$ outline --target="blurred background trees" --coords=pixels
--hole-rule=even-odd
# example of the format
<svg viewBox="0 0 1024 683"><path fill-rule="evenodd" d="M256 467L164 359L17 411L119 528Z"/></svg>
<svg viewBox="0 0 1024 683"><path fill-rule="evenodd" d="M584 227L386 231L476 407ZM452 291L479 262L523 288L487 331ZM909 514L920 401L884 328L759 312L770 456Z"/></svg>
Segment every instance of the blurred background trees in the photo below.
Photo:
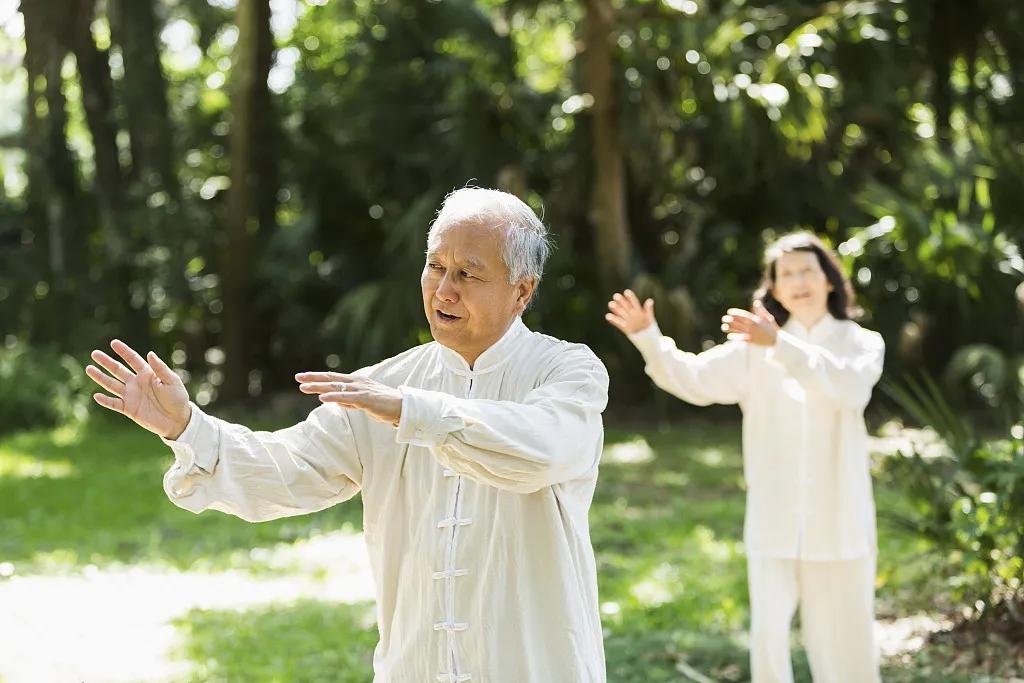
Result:
<svg viewBox="0 0 1024 683"><path fill-rule="evenodd" d="M692 347L718 339L715 322L723 307L744 303L758 280L762 245L775 234L804 226L826 236L847 261L872 324L890 340L890 370L944 371L959 348L980 342L1009 357L1024 344L1021 303L1013 292L1024 276L1019 244L1024 230L1024 51L1024 11L1013 0L839 2L442 0L256 1L236 0L43 0L20 4L7 0L4 17L3 195L0 199L0 311L5 342L79 353L114 334L166 354L187 371L201 402L242 399L287 386L295 367L353 368L422 341L426 333L415 292L425 229L445 193L468 182L510 189L542 211L560 246L529 322L540 329L595 345L619 378L637 367L600 315L609 291L629 284L657 297L667 329ZM973 389L980 407L998 391L982 377ZM617 394L636 399L636 382L621 382Z"/></svg>

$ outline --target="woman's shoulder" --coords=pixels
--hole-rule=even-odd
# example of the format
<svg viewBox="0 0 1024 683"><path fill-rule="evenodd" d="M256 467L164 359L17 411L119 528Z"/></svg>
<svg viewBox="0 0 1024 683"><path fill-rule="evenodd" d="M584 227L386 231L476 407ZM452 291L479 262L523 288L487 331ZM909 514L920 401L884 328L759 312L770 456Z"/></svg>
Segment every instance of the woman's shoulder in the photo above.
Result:
<svg viewBox="0 0 1024 683"><path fill-rule="evenodd" d="M879 348L884 349L885 345L882 335L878 332L870 329L853 320L848 319L839 321L840 329L842 329L845 337L858 346L870 348Z"/></svg>

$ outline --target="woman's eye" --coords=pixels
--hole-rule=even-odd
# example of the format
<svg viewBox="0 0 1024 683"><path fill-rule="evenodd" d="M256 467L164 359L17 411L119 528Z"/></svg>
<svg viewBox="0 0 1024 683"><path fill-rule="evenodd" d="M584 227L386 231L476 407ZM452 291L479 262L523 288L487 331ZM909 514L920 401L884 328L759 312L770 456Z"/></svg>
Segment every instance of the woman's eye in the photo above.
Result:
<svg viewBox="0 0 1024 683"><path fill-rule="evenodd" d="M464 270L460 272L460 275L464 278L473 278L472 274L468 273L468 272Z"/></svg>
<svg viewBox="0 0 1024 683"><path fill-rule="evenodd" d="M441 270L441 266L439 264L433 263L428 263L428 268L432 270Z"/></svg>

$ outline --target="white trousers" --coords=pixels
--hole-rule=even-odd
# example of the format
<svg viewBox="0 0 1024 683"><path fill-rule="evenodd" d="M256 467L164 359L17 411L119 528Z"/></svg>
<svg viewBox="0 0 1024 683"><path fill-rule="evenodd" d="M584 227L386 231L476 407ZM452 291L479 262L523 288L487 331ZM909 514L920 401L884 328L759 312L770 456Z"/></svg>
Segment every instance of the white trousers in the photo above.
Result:
<svg viewBox="0 0 1024 683"><path fill-rule="evenodd" d="M878 650L874 634L874 600L875 556L853 560L833 561L809 561L756 557L748 558L748 579L751 608L750 648L752 683L793 683L790 653L791 622L799 605L803 640L815 683L880 683Z"/></svg>

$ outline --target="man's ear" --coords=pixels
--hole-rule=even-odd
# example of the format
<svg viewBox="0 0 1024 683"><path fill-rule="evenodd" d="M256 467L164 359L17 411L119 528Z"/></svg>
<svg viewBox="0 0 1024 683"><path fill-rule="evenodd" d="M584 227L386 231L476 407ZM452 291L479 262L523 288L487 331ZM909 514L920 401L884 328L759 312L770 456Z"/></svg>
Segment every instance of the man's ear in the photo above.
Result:
<svg viewBox="0 0 1024 683"><path fill-rule="evenodd" d="M521 312L525 310L529 305L536 291L537 285L537 278L525 278L519 281L516 286L517 300L516 298L517 309Z"/></svg>

